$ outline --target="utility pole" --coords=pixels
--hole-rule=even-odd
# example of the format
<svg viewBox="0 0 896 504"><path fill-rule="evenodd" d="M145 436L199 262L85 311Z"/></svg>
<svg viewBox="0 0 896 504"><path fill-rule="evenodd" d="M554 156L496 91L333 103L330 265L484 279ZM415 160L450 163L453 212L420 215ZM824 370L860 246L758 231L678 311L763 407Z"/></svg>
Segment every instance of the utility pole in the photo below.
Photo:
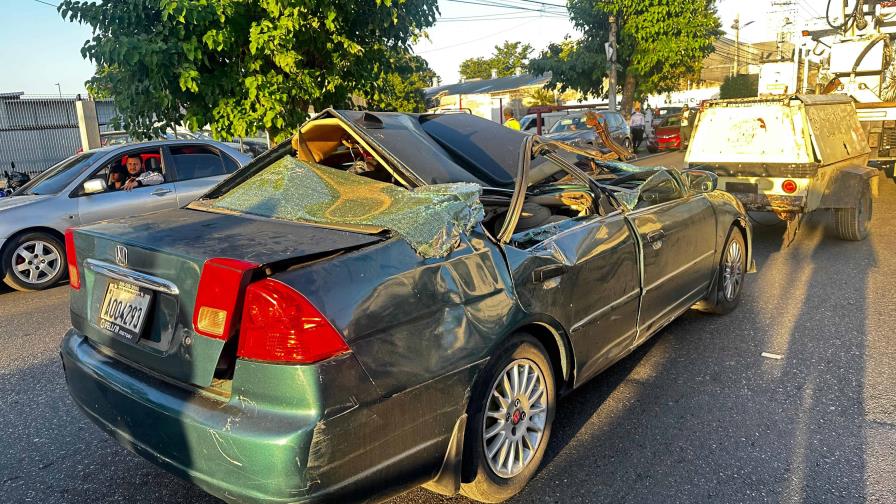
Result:
<svg viewBox="0 0 896 504"><path fill-rule="evenodd" d="M56 83L57 89L58 89L59 97L62 98L61 87L60 83Z"/></svg>
<svg viewBox="0 0 896 504"><path fill-rule="evenodd" d="M731 28L735 31L735 49L734 64L733 75L736 76L739 74L739 43L740 21L739 13L738 13Z"/></svg>
<svg viewBox="0 0 896 504"><path fill-rule="evenodd" d="M609 76L609 94L608 99L609 111L617 111L617 105L616 95L617 87L617 73L616 64L617 60L616 23L616 17L612 15L609 18L610 25L609 44L609 61L610 65Z"/></svg>

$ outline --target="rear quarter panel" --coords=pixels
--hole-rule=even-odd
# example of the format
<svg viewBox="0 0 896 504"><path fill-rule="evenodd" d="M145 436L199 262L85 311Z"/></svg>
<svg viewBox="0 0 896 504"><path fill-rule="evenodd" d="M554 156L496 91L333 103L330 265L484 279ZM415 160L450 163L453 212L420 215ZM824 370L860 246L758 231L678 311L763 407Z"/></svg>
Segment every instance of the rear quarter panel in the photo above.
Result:
<svg viewBox="0 0 896 504"><path fill-rule="evenodd" d="M472 375L488 357L492 347L524 316L513 293L512 283L500 252L491 242L475 235L464 237L460 246L444 259L423 259L404 240L397 238L325 261L306 265L278 275L277 279L297 288L324 314L343 335L365 369L384 396L389 396L460 370L469 369Z"/></svg>

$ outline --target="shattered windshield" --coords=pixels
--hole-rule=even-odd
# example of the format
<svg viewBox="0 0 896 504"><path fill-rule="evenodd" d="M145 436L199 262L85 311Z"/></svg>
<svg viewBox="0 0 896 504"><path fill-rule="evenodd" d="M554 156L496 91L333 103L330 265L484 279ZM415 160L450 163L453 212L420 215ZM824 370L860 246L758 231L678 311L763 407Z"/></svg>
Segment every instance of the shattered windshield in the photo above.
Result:
<svg viewBox="0 0 896 504"><path fill-rule="evenodd" d="M474 226L483 219L483 207L479 200L481 186L471 183L455 183L430 185L409 190L390 184L288 156L278 161L215 200L210 207L285 220L336 225L341 224L378 227L394 231L404 239L423 257L444 257L458 245L461 233L469 233Z"/></svg>

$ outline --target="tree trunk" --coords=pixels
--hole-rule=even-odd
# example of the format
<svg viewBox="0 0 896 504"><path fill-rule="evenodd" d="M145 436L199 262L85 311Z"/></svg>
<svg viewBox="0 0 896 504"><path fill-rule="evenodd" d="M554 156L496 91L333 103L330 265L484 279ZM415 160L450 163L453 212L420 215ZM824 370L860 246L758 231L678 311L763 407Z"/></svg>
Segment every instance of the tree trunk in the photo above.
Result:
<svg viewBox="0 0 896 504"><path fill-rule="evenodd" d="M624 78L622 99L620 105L620 111L627 122L632 112L633 99L636 85L635 77L627 70Z"/></svg>

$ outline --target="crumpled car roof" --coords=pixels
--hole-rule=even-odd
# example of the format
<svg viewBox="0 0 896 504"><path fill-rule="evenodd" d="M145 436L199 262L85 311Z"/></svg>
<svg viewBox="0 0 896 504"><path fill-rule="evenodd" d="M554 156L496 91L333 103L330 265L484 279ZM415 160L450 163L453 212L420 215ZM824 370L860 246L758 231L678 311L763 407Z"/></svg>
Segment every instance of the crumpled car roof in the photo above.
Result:
<svg viewBox="0 0 896 504"><path fill-rule="evenodd" d="M512 188L518 170L520 153L527 135L486 119L468 114L413 114L389 112L371 112L340 110L327 110L321 116L338 115L347 120L381 146L427 184L438 184L456 182L473 182L487 187Z"/></svg>

